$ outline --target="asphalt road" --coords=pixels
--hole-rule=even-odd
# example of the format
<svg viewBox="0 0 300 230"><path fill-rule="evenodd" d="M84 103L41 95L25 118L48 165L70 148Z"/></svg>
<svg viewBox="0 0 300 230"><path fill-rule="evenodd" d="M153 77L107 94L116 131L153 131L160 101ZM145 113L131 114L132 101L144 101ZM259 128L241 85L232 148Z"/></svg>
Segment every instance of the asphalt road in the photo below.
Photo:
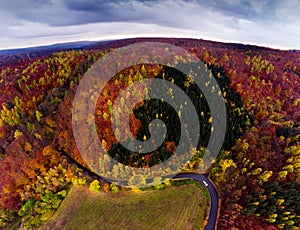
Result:
<svg viewBox="0 0 300 230"><path fill-rule="evenodd" d="M201 174L195 173L179 173L172 178L175 179L185 179L189 178L194 180L203 184L206 189L208 190L210 197L210 209L208 221L207 225L205 226L205 230L214 230L216 229L216 225L218 214L218 194L216 189L212 182L205 176Z"/></svg>

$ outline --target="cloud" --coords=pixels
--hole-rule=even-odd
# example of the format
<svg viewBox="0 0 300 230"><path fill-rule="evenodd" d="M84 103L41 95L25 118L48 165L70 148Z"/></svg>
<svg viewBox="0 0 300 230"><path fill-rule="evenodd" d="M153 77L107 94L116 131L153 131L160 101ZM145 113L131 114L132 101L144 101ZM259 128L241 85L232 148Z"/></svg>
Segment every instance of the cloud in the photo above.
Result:
<svg viewBox="0 0 300 230"><path fill-rule="evenodd" d="M196 17L200 17L208 11L218 13L228 17L234 17L246 19L259 18L270 16L273 9L277 5L276 1L267 1L263 0L259 1L215 0L210 1L202 0L190 0L186 1L180 0L148 0L144 1L130 0L117 0L113 1L107 0L52 0L32 0L22 1L12 0L0 2L0 8L7 11L11 12L16 18L55 26L77 25L82 24L100 22L125 22L164 23L164 25L172 26L181 25L183 21L187 21L191 18Z"/></svg>
<svg viewBox="0 0 300 230"><path fill-rule="evenodd" d="M171 36L180 35L187 37L209 38L217 40L226 40L294 48L300 48L300 33L299 29L300 17L300 5L298 0L288 0L284 1L276 0L254 0L250 1L242 0L213 0L209 1L203 0L146 0L142 1L130 0L117 0L113 1L107 0L28 0L24 1L11 0L7 1L0 1L0 25L2 29L0 33L0 48L16 47L22 45L29 46L41 43L61 42L78 39L85 40L115 36L132 36L140 34L148 35L163 34Z"/></svg>

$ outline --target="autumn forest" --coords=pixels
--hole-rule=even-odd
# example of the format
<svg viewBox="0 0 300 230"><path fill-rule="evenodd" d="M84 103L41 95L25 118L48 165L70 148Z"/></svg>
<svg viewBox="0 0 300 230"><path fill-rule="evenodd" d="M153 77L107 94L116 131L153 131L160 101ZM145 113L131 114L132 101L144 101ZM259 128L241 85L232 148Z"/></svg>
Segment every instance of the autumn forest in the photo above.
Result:
<svg viewBox="0 0 300 230"><path fill-rule="evenodd" d="M102 178L93 171L82 156L76 145L72 125L72 107L77 87L83 76L96 61L115 49L131 44L146 41L169 43L185 49L198 57L212 73L218 84L225 103L227 118L226 134L220 153L206 172L217 187L220 201L217 229L300 229L300 52L295 50L286 51L247 45L222 43L193 39L138 38L112 41L104 43L89 43L81 47L37 50L29 51L0 53L0 228L14 229L21 227L33 230L52 217L73 186L88 186L93 190L101 189L108 193L118 193L121 187ZM127 150L117 140L111 126L112 105L121 90L138 81L145 79L163 79L180 87L191 100L195 106L201 128L199 132L200 140L197 144L197 151L189 153L191 159L182 170L189 172L200 172L203 154L207 146L212 128L212 119L208 105L203 94L190 77L171 67L160 65L143 64L130 67L115 75L105 86L97 102L94 128L104 149L118 162L133 167L145 168L154 166L167 160L177 148L180 136L180 116L167 103L157 100L147 100L136 106L130 117L130 132L137 140L144 141L151 137L147 125L154 119L162 119L168 130L163 144L156 150L144 155ZM101 158L92 160L113 174L120 173L121 168L111 167ZM93 92L85 92L82 96L83 100L95 100ZM82 104L82 110L86 110L86 104ZM183 61L177 65L186 65Z"/></svg>

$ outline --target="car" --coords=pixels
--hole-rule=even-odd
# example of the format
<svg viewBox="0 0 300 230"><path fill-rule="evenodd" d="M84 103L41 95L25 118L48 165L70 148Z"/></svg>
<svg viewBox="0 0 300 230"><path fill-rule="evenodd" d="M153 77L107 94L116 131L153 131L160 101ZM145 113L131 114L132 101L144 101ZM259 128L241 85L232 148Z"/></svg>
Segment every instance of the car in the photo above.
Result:
<svg viewBox="0 0 300 230"><path fill-rule="evenodd" d="M208 183L206 181L202 181L205 186L208 187Z"/></svg>

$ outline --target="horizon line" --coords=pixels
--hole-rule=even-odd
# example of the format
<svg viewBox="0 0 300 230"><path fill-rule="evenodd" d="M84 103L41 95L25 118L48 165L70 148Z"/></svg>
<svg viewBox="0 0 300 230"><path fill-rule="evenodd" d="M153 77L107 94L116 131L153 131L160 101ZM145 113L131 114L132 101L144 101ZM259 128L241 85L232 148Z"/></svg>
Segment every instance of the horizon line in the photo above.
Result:
<svg viewBox="0 0 300 230"><path fill-rule="evenodd" d="M207 38L195 36L176 35L164 34L141 34L139 35L117 35L105 36L101 38L97 37L93 37L86 39L79 39L75 40L71 39L65 39L65 41L61 40L57 41L51 41L38 44L34 45L22 46L12 46L5 48L0 46L0 51L18 50L27 49L33 49L35 48L51 46L63 44L68 44L82 42L98 42L113 41L129 39L148 38L159 38L166 39L170 38L185 39L192 39L203 40L213 42L217 42L229 44L240 44L244 45L257 46L263 48L268 48L281 50L285 51L289 51L298 50L297 48L286 47L282 46L271 45L263 43L259 43L243 41L224 39L219 39Z"/></svg>

